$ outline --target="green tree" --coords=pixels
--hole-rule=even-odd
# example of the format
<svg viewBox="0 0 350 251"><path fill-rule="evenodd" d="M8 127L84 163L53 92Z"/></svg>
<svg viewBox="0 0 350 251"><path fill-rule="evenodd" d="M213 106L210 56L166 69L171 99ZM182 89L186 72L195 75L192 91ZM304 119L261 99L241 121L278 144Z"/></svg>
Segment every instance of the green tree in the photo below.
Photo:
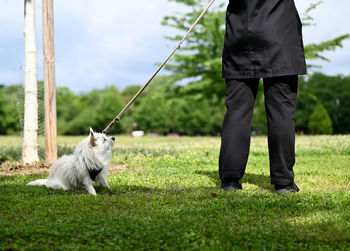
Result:
<svg viewBox="0 0 350 251"><path fill-rule="evenodd" d="M307 78L301 78L300 81L297 102L297 107L295 115L296 119L296 130L306 132L308 131L308 121L311 114L314 110L317 103L322 103L330 115L333 125L334 133L341 133L343 134L350 133L350 77L342 76L327 76L320 73L316 73Z"/></svg>
<svg viewBox="0 0 350 251"><path fill-rule="evenodd" d="M92 125L97 131L101 131L114 119L116 115L122 109L124 105L122 101L121 96L118 90L115 86L111 86L106 88L100 93L99 97L99 101L92 115ZM123 121L119 121L118 124L113 127L110 131L110 133L122 133L122 125Z"/></svg>
<svg viewBox="0 0 350 251"><path fill-rule="evenodd" d="M214 130L217 126L215 122L218 115L211 106L209 101L205 99L199 99L195 96L184 96L178 92L180 88L177 86L172 85L172 79L164 76L157 79L150 89L145 91L142 101L132 112L132 122L137 122L138 128L147 132L154 132L162 134L171 133L179 133L185 135L202 135L213 134ZM220 128L222 122L220 118Z"/></svg>
<svg viewBox="0 0 350 251"><path fill-rule="evenodd" d="M131 86L127 86L121 93L121 96L123 103L128 103L140 89L142 87L139 85L129 85ZM133 104L133 106L137 106L141 101L143 97L143 95L142 95L138 97Z"/></svg>
<svg viewBox="0 0 350 251"><path fill-rule="evenodd" d="M308 125L310 133L315 134L332 134L333 130L332 126L332 122L329 115L327 111L321 103L320 103L318 104L317 104L313 112L310 117L310 119Z"/></svg>
<svg viewBox="0 0 350 251"><path fill-rule="evenodd" d="M167 64L165 68L175 74L177 81L184 81L189 83L180 89L182 94L195 94L214 101L219 102L224 94L224 82L221 76L221 60L223 44L225 32L225 13L223 9L223 3L217 7L212 6L201 20L182 46L180 51L176 53L173 57L172 63ZM179 13L174 16L165 16L161 24L177 29L180 33L185 33L194 22L207 4L207 1L199 0L168 0L178 2L190 8L189 12L183 14ZM180 34L172 37L166 37L171 41L179 41L182 37Z"/></svg>
<svg viewBox="0 0 350 251"><path fill-rule="evenodd" d="M64 111L65 117L70 111L71 113L66 118L73 118L66 123L64 134L74 135L79 134L86 134L90 126L96 131L102 131L122 108L124 104L121 100L120 94L117 88L112 85L101 90L96 90L96 89L84 94L77 98L66 90L60 90L62 91L66 91L66 96L61 98L67 101L72 101L67 108L60 108L60 112ZM110 132L113 133L119 133L123 132L122 128L119 124L123 122L118 122L118 124L112 128Z"/></svg>
<svg viewBox="0 0 350 251"><path fill-rule="evenodd" d="M134 129L134 124L135 122L133 116L135 110L139 105L142 101L145 95L141 94L129 108L127 112L123 117L122 120L122 124L121 124L123 132L128 133L132 132L135 128ZM121 97L124 104L127 104L135 95L139 90L142 87L139 85L130 85L132 86L127 86L121 93ZM154 81L156 82L158 78L157 77ZM147 88L151 88L152 85Z"/></svg>
<svg viewBox="0 0 350 251"><path fill-rule="evenodd" d="M143 101L135 110L133 116L134 122L138 123L137 124L138 128L146 132L153 132L157 133L164 134L169 132L169 125L171 118L167 115L169 115L169 107L165 98L161 93L152 93L152 95L149 95L143 99Z"/></svg>
<svg viewBox="0 0 350 251"><path fill-rule="evenodd" d="M197 135L204 135L213 134L214 119L209 102L206 100L196 100L191 97L186 97L184 98L174 98L168 102L170 107L169 116L172 122L171 121L170 131L192 136Z"/></svg>
<svg viewBox="0 0 350 251"><path fill-rule="evenodd" d="M6 122L5 117L6 113L5 115L4 103L3 92L4 86L2 85L0 85L0 119L1 117L0 122L0 134L5 134L6 132Z"/></svg>
<svg viewBox="0 0 350 251"><path fill-rule="evenodd" d="M216 7L211 8L202 19L189 37L182 46L180 52L174 55L172 62L165 67L176 75L178 81L184 81L189 83L182 88L182 92L189 94L200 94L207 98L211 98L216 95L216 100L221 99L224 93L224 82L221 76L221 61L225 30L225 4L221 4ZM207 0L168 0L177 2L188 7L189 11L185 13L178 13L173 16L168 16L164 17L162 24L173 28L182 33L186 32L196 19L207 4ZM321 54L326 51L334 50L339 47L342 47L342 42L346 39L350 37L350 33L316 44L305 45L306 59L318 59L329 60ZM312 5L301 15L304 26L313 25L310 12L324 1L318 1ZM171 41L177 41L181 39L182 35L178 35L171 37L166 37Z"/></svg>
<svg viewBox="0 0 350 251"><path fill-rule="evenodd" d="M166 76L162 76L154 79L153 83L150 85L140 97L143 100L139 103L134 104L130 108L130 116L124 115L124 116L129 118L128 129L132 129L132 125L135 121L137 123L138 129L144 130L146 132L153 132L163 134L170 132L171 124L173 123L173 119L170 114L171 108L169 105L169 101L174 97L175 90L174 89L170 78ZM131 95L130 98L133 96L135 95Z"/></svg>
<svg viewBox="0 0 350 251"><path fill-rule="evenodd" d="M2 103L0 106L3 113L1 116L2 123L3 125L2 134L12 135L15 134L20 135L21 131L21 126L19 112L19 106L20 102L23 105L23 86L19 85L11 85L9 86L5 86L0 89L0 95L2 95ZM22 101L18 99L18 94L22 92ZM23 106L22 108L22 116L23 114ZM23 116L22 119L23 122Z"/></svg>
<svg viewBox="0 0 350 251"><path fill-rule="evenodd" d="M70 133L67 131L71 128L68 128L69 122L73 120L77 117L79 113L78 109L77 104L79 97L79 96L75 94L67 87L57 87L56 91L57 111L57 131L58 135Z"/></svg>
<svg viewBox="0 0 350 251"><path fill-rule="evenodd" d="M214 6L209 10L182 46L180 51L175 54L171 62L166 67L169 71L173 73L177 83L186 83L177 91L182 95L188 95L208 99L212 107L216 106L220 113L224 110L223 97L225 92L224 81L221 77L221 61L225 30L225 5L221 4L216 7ZM207 0L169 0L186 6L187 12L164 17L162 24L174 28L180 34L185 33L199 15L202 10L207 4ZM349 38L350 34L345 34L335 38L324 41L318 44L310 44L305 46L305 54L307 59L312 60L319 59L328 60L322 53L341 47L344 40ZM253 129L259 132L266 132L266 126L265 111L261 91L261 87L257 99L257 104L253 119ZM314 25L312 16L311 15L312 11L320 5L323 1L315 1L305 12L300 15L304 26ZM177 41L181 39L182 35L177 35L170 37L166 37L171 41ZM319 67L316 65L308 64L309 67ZM303 124L307 126L307 122Z"/></svg>

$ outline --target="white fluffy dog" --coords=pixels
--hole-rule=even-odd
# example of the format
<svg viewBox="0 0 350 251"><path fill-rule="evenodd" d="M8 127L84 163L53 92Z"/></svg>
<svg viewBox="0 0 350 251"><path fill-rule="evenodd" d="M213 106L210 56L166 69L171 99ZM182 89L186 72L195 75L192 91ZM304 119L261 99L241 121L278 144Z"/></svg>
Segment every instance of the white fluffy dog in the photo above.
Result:
<svg viewBox="0 0 350 251"><path fill-rule="evenodd" d="M55 189L74 190L82 188L86 189L88 193L97 196L96 192L92 184L94 182L103 186L103 187L110 188L107 182L108 171L107 164L112 155L112 151L115 141L114 137L107 138L105 134L101 133L95 133L90 127L90 135L78 144L74 151L74 155L65 155L60 158L50 167L48 179L41 179L28 183L28 185L35 186L39 186L43 185Z"/></svg>

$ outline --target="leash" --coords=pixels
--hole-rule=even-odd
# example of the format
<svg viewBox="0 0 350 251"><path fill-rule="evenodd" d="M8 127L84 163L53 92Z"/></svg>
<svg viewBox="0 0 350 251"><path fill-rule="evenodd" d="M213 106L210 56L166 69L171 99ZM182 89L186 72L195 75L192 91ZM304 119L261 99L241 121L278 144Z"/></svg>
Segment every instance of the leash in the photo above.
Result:
<svg viewBox="0 0 350 251"><path fill-rule="evenodd" d="M185 39L186 39L193 29L197 24L213 3L216 0L211 0L210 2L193 24L188 31L180 41L179 43L170 54L158 68L154 73L149 79L140 89L135 95L128 103L112 121L102 132L105 134L107 134L109 130L113 127L115 123L119 121L121 117L125 112L133 103L137 98L151 82L155 77L172 56L181 46Z"/></svg>

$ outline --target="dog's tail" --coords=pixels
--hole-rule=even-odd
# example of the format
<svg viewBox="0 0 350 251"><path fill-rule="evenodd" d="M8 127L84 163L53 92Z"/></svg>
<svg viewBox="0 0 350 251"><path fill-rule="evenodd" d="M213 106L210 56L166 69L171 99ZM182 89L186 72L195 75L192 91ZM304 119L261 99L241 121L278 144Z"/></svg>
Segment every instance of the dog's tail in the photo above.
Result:
<svg viewBox="0 0 350 251"><path fill-rule="evenodd" d="M46 185L46 184L48 180L49 179L40 179L36 180L27 184L27 185L32 186L39 186Z"/></svg>

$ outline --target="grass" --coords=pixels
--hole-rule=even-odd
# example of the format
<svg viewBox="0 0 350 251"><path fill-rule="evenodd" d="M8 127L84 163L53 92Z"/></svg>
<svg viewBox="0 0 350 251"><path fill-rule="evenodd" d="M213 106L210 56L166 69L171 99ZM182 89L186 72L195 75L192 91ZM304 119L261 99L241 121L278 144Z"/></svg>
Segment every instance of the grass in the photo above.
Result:
<svg viewBox="0 0 350 251"><path fill-rule="evenodd" d="M266 137L253 137L251 150L246 173L242 181L243 191L226 193L220 189L217 167L220 139L212 137L150 138L130 138L122 135L117 140L112 163L127 166L125 171L112 173L108 180L112 189L97 188L98 197L88 196L84 191L68 192L40 187L26 187L26 183L35 179L46 177L46 173L41 174L0 176L0 250L45 249L64 249L93 250L97 249L118 250L299 250L350 250L350 136L298 136L296 142L296 182L301 189L300 193L285 196L272 193L273 188L270 184ZM20 149L20 142L18 138L0 137L0 154L8 149ZM69 151L82 137L59 137L59 144Z"/></svg>

